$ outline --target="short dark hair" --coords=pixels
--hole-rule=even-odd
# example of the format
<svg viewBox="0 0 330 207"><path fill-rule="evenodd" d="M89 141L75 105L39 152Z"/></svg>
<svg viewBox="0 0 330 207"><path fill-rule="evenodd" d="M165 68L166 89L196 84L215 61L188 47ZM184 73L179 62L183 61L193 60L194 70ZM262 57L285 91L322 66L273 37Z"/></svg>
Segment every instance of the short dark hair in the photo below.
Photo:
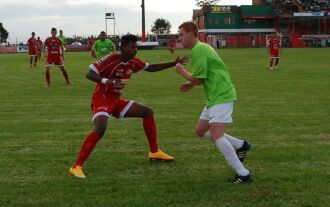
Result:
<svg viewBox="0 0 330 207"><path fill-rule="evenodd" d="M138 39L137 36L131 34L127 34L127 35L122 36L121 41L121 47L126 47L129 43L133 42L133 43L137 42Z"/></svg>
<svg viewBox="0 0 330 207"><path fill-rule="evenodd" d="M52 28L51 31L57 31L57 29L56 28Z"/></svg>
<svg viewBox="0 0 330 207"><path fill-rule="evenodd" d="M183 29L184 31L188 33L191 32L193 33L196 38L198 35L198 30L197 25L193 22L190 21L182 23L179 27L179 29Z"/></svg>
<svg viewBox="0 0 330 207"><path fill-rule="evenodd" d="M100 34L106 34L105 31L101 31Z"/></svg>
<svg viewBox="0 0 330 207"><path fill-rule="evenodd" d="M32 35L36 33L34 32L31 33Z"/></svg>

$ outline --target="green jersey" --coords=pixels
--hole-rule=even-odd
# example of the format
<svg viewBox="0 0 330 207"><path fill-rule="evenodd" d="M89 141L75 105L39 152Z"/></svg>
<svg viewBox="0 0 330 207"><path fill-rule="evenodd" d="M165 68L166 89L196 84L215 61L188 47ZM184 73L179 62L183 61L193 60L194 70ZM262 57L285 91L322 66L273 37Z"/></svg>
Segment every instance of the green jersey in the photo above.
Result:
<svg viewBox="0 0 330 207"><path fill-rule="evenodd" d="M203 80L203 87L207 97L207 107L209 107L218 104L229 102L236 100L236 92L231 80L229 71L227 67L217 53L212 47L207 44L197 41L195 45L192 49L191 56L191 65L193 69L192 76Z"/></svg>
<svg viewBox="0 0 330 207"><path fill-rule="evenodd" d="M95 42L92 49L96 51L97 55L98 60L99 59L107 55L109 55L112 50L113 44L113 42L111 40L107 39L105 39L105 41L98 40L96 41Z"/></svg>
<svg viewBox="0 0 330 207"><path fill-rule="evenodd" d="M67 44L67 40L65 36L63 35L58 35L57 38L59 38L64 46L65 45Z"/></svg>

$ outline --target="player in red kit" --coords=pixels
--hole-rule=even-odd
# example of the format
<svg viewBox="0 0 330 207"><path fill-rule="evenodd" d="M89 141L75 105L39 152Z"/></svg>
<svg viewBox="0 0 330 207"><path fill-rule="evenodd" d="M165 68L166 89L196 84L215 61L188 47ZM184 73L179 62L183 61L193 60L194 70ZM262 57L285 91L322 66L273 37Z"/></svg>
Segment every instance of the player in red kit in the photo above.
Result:
<svg viewBox="0 0 330 207"><path fill-rule="evenodd" d="M41 39L39 38L41 37L37 37L37 60L40 61L41 57L42 47L43 49L43 43Z"/></svg>
<svg viewBox="0 0 330 207"><path fill-rule="evenodd" d="M34 59L34 65L36 68L37 58L37 41L35 37L35 32L32 32L32 37L29 38L27 42L28 49L28 53L30 57L30 67L32 67L33 57Z"/></svg>
<svg viewBox="0 0 330 207"><path fill-rule="evenodd" d="M64 57L63 59L64 51L64 47L61 40L60 39L56 37L57 32L56 28L52 28L51 30L51 34L52 36L46 39L44 44L44 48L47 48L47 54L46 67L46 71L45 75L47 83L46 87L50 87L50 68L52 64L57 65L61 70L65 79L67 84L71 86L71 82L69 79L67 72L64 67Z"/></svg>
<svg viewBox="0 0 330 207"><path fill-rule="evenodd" d="M176 43L174 37L171 37L169 41L169 49L172 55L174 52L176 47Z"/></svg>
<svg viewBox="0 0 330 207"><path fill-rule="evenodd" d="M94 130L88 135L83 144L75 163L69 170L70 174L80 178L86 178L81 168L93 149L106 131L108 119L113 116L118 119L134 117L143 119L143 126L149 145L149 151L148 158L152 160L173 161L175 158L168 155L160 150L157 143L157 130L154 115L152 109L139 103L121 98L126 82L130 79L132 74L143 71L154 72L175 66L177 63L184 64L188 61L188 57L178 58L172 62L156 64L148 64L135 57L137 50L137 37L133 35L124 35L121 40L121 54L114 54L103 57L97 62L91 65L86 77L90 80L97 83L95 90L92 97L91 105L91 109L93 113L93 119Z"/></svg>
<svg viewBox="0 0 330 207"><path fill-rule="evenodd" d="M279 35L275 35L275 36L270 37L267 42L268 52L270 55L270 69L272 70L274 68L277 69L277 64L278 66L280 56L281 48L281 39ZM275 64L273 68L273 64L273 63L275 59Z"/></svg>
<svg viewBox="0 0 330 207"><path fill-rule="evenodd" d="M95 42L95 40L93 36L91 36L91 37L88 44L89 44L91 55L94 61L95 61L95 58L93 57L93 53L92 49Z"/></svg>

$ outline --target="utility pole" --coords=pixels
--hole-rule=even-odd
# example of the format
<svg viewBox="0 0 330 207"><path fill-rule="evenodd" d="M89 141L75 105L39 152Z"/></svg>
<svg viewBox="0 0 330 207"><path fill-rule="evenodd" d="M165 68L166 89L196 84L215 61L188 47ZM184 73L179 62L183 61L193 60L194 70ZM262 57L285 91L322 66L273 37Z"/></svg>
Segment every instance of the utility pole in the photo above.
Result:
<svg viewBox="0 0 330 207"><path fill-rule="evenodd" d="M144 0L142 0L142 5L141 3L142 11L142 42L145 42L146 41L145 28L145 7Z"/></svg>

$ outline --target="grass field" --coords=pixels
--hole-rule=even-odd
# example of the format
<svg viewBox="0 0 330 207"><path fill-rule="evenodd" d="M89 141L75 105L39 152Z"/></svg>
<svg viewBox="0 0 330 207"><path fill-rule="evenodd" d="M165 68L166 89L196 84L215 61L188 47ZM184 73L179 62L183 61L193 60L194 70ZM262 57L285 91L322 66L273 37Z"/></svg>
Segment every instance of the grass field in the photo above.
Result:
<svg viewBox="0 0 330 207"><path fill-rule="evenodd" d="M88 53L66 53L66 66L74 83L72 87L66 85L61 73L58 69L52 69L52 88L44 89L44 68L30 69L28 65L28 58L27 54L0 55L0 164L0 206L142 206L146 207L165 206L222 206L258 206L262 207L291 206L328 206L330 202L330 117L330 49L285 49L278 70L272 71L268 70L268 57L265 49L224 49L218 51L231 70L232 78L238 93L238 100L234 112L234 123L226 130L229 134L249 140L253 146L245 163L246 167L252 172L254 183L236 186L226 182L234 173L210 141L198 138L194 134L194 126L205 103L205 98L202 88L196 88L188 94L181 94L178 89L183 79L178 76L173 69L156 73L142 73L133 77L127 86L124 96L152 107L157 117L160 148L177 158L175 163L151 163L147 158L148 148L142 125L142 121L138 119L127 119L121 122L112 118L103 140L99 143L84 166L87 179L83 180L68 176L67 170L74 161L83 141L91 130L90 97L95 85L86 79L85 75L91 60ZM166 50L158 51L141 51L137 54L141 59L151 63L169 61L175 58ZM178 55L188 54L188 51L176 51Z"/></svg>

